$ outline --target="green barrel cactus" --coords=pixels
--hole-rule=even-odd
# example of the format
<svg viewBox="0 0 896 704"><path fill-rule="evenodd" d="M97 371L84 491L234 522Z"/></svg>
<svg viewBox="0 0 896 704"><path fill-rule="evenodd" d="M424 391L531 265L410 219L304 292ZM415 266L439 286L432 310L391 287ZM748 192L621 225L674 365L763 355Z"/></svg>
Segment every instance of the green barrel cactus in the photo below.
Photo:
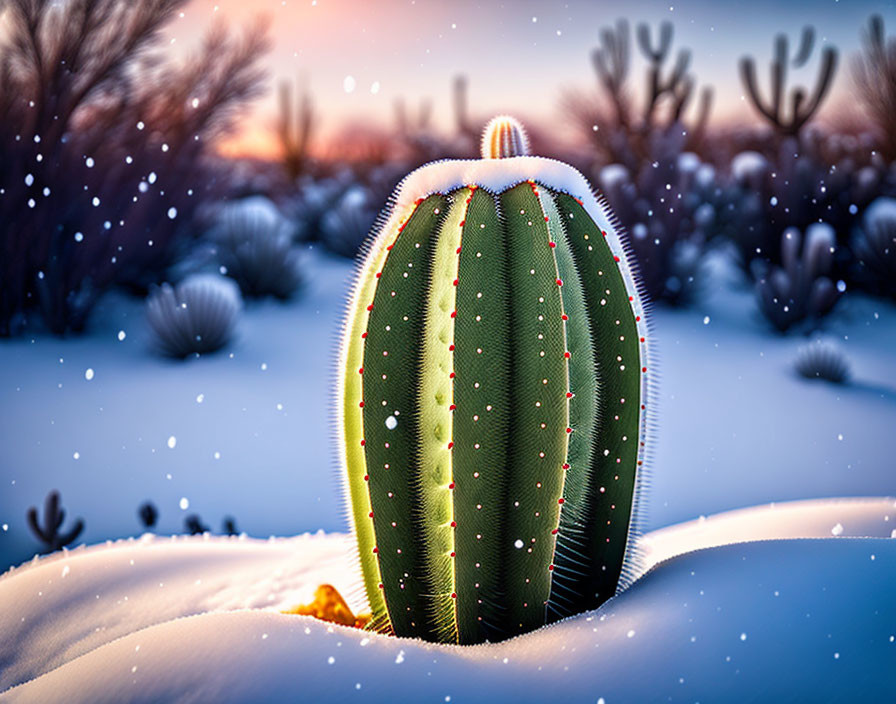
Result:
<svg viewBox="0 0 896 704"><path fill-rule="evenodd" d="M439 642L468 644L504 639L601 604L630 582L636 572L634 543L644 459L649 366L644 310L613 215L574 168L553 160L529 156L526 135L517 121L501 116L485 129L482 160L441 161L419 168L401 183L366 255L350 300L339 364L338 414L345 482L373 629Z"/></svg>

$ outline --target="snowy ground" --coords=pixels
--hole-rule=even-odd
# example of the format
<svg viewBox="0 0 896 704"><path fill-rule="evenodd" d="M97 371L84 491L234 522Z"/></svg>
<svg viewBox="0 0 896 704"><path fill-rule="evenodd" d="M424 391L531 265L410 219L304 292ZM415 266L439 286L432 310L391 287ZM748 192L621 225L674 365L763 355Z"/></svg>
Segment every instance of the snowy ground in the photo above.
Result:
<svg viewBox="0 0 896 704"><path fill-rule="evenodd" d="M110 298L97 313L88 336L63 340L43 335L0 342L0 568L27 560L39 546L24 525L27 506L41 506L48 489L59 488L70 517L83 516L87 527L80 541L89 543L142 533L136 514L138 503L150 498L160 509L159 534L181 532L185 515L196 512L216 531L229 513L251 537L344 530L329 413L335 340L351 263L316 253L308 255L308 289L297 302L249 304L241 320L239 341L225 353L183 363L163 360L148 352L141 305L125 298ZM803 381L794 375L791 364L804 338L769 335L755 311L751 293L733 287L729 273L717 269L699 306L679 311L660 309L654 316L662 373L659 401L660 437L656 440L646 527L651 529L726 509L798 498L896 494L896 433L896 305L861 297L846 299L828 323L827 337L837 341L853 363L855 383L843 388Z"/></svg>
<svg viewBox="0 0 896 704"><path fill-rule="evenodd" d="M348 594L356 584L349 537L322 533L268 541L232 538L144 538L52 555L0 576L0 603L18 605L0 613L0 702L309 701L422 702L552 702L561 690L563 702L675 702L813 701L818 702L892 701L896 698L896 604L891 595L896 573L896 498L872 500L779 504L720 515L646 534L646 576L600 609L500 644L471 647L439 646L367 633L278 612L309 598L316 584L329 581Z"/></svg>

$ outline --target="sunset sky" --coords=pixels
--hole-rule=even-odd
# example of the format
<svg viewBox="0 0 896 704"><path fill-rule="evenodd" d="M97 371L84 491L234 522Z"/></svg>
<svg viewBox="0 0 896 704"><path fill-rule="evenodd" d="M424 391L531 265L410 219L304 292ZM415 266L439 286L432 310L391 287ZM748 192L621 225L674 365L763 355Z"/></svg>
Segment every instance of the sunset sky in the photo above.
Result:
<svg viewBox="0 0 896 704"><path fill-rule="evenodd" d="M788 31L794 44L804 23L814 24L819 39L809 66L791 75L813 87L816 75L819 43L833 43L842 53L833 99L827 102L828 112L848 104L849 56L860 47L860 28L872 12L882 13L890 32L896 31L896 0L748 0L685 0L612 2L597 0L487 2L420 0L193 0L166 32L176 47L190 48L210 23L219 17L234 27L248 24L256 14L269 16L274 48L266 62L271 74L270 88L242 124L237 146L241 151L268 152L276 113L276 83L283 79L302 81L314 96L322 140L346 122L371 121L386 126L392 122L394 101L399 97L415 108L426 95L434 101L436 127L448 129L452 123L451 85L454 76L463 72L470 78L470 97L474 114L483 118L504 110L567 131L560 100L565 90L592 91L596 83L588 54L597 43L599 29L625 15L631 22L671 20L675 25L675 47L687 46L693 50L692 70L701 85L712 84L716 91L714 121L754 117L751 107L745 102L737 71L738 57L749 53L757 57L761 85L768 91L768 64L775 32ZM638 56L632 70L636 85L642 85L644 65Z"/></svg>

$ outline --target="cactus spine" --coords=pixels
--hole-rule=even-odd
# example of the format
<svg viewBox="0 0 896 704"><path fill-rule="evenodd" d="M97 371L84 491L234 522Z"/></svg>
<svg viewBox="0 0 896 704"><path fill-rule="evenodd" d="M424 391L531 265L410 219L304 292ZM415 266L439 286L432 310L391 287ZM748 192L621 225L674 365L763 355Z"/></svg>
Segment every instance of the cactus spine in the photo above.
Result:
<svg viewBox="0 0 896 704"><path fill-rule="evenodd" d="M577 612L597 607L626 583L632 569L631 536L642 462L647 367L643 311L613 226L579 174L559 162L527 156L526 134L513 118L495 118L485 132L482 162L438 162L415 172L400 186L391 216L382 226L356 282L340 357L339 417L346 483L373 628L401 635L461 644L503 639Z"/></svg>

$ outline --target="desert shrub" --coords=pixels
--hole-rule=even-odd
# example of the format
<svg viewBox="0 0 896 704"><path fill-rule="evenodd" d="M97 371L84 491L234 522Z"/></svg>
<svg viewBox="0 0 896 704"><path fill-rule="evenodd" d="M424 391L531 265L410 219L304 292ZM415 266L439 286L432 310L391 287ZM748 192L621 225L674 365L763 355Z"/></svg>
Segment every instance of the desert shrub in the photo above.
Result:
<svg viewBox="0 0 896 704"><path fill-rule="evenodd" d="M212 235L222 272L236 281L244 295L254 297L272 296L284 300L293 296L303 282L299 266L298 254L293 247L293 225L282 215L273 202L263 196L255 196L229 204L223 209Z"/></svg>
<svg viewBox="0 0 896 704"><path fill-rule="evenodd" d="M856 278L869 290L880 295L896 297L896 198L882 197L872 202L863 215L861 226L856 228L851 245L856 258Z"/></svg>
<svg viewBox="0 0 896 704"><path fill-rule="evenodd" d="M378 213L378 205L374 204L370 192L362 186L354 185L345 191L333 207L324 214L321 223L320 238L327 248L340 255L351 257L356 254L373 226Z"/></svg>
<svg viewBox="0 0 896 704"><path fill-rule="evenodd" d="M114 284L133 284L139 288L159 279L179 241L197 231L194 221L199 206L214 194L214 174L209 147L213 139L232 126L235 110L259 92L263 75L257 63L267 44L263 29L256 27L237 39L218 26L210 32L196 56L177 66L162 55L161 32L187 0L74 0L65 3L46 0L9 0L4 6L0 50L0 335L15 334L36 311L54 333L82 330L97 299Z"/></svg>
<svg viewBox="0 0 896 704"><path fill-rule="evenodd" d="M849 380L850 374L849 362L843 352L831 344L817 340L799 349L794 366L797 373L801 376L808 379L817 379L839 384L845 383Z"/></svg>
<svg viewBox="0 0 896 704"><path fill-rule="evenodd" d="M177 358L213 352L223 347L231 340L241 305L239 291L234 283L218 276L200 274L187 278L175 287L165 283L153 290L146 302L146 316L152 335L152 344L162 354Z"/></svg>
<svg viewBox="0 0 896 704"><path fill-rule="evenodd" d="M757 258L753 263L756 274L756 289L759 308L771 325L778 331L784 333L800 323L815 323L833 308L841 293L828 276L831 268L832 254L835 249L835 240L832 228L824 223L817 223L807 227L804 244L801 232L795 228L789 228L782 235L780 249L781 266Z"/></svg>

